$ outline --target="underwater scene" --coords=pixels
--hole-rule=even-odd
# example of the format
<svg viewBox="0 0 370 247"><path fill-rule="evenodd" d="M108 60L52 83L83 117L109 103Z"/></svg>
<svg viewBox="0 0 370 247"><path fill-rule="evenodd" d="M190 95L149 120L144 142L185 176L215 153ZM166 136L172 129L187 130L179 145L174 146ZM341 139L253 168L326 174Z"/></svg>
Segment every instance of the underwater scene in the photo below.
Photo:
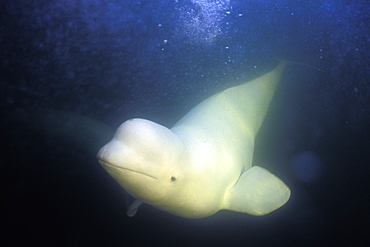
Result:
<svg viewBox="0 0 370 247"><path fill-rule="evenodd" d="M364 0L309 0L305 1L271 0L144 0L140 1L126 0L14 0L1 2L1 80L0 84L1 148L1 246L310 246L370 246L370 18L370 4Z"/></svg>

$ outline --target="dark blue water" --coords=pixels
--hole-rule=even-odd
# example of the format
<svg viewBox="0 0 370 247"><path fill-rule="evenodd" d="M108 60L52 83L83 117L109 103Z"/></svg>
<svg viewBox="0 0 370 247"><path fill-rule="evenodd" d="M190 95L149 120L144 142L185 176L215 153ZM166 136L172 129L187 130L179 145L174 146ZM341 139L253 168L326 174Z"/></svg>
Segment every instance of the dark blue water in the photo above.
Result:
<svg viewBox="0 0 370 247"><path fill-rule="evenodd" d="M368 246L370 149L370 5L365 1L332 1L326 0L304 1L234 1L220 0L158 1L68 0L38 1L13 0L1 2L1 82L0 86L1 132L1 245L14 246ZM96 151L108 141L114 129L125 120L135 117L146 118L169 127L200 101L217 92L265 73L277 65L277 59L285 59L309 65L292 65L285 72L265 121L256 139L254 162L269 169L287 183L293 191L290 201L280 209L266 216L258 217L223 211L209 218L193 220L181 218L144 205L135 217L127 218L125 193L96 161Z"/></svg>

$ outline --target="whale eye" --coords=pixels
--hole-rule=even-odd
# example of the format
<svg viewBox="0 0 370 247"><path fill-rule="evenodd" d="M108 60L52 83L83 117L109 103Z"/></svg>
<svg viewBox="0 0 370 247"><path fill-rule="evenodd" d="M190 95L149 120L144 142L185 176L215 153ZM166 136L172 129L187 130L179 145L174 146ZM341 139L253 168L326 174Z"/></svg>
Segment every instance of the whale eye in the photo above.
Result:
<svg viewBox="0 0 370 247"><path fill-rule="evenodd" d="M171 177L171 181L176 181L176 178L175 177Z"/></svg>

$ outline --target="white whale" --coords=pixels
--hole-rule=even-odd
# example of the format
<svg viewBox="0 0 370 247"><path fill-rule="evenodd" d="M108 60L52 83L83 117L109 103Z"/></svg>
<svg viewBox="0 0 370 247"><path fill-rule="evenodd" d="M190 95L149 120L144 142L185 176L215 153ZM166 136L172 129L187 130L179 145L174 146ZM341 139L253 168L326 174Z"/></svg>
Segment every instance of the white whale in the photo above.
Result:
<svg viewBox="0 0 370 247"><path fill-rule="evenodd" d="M290 196L290 189L277 177L262 167L252 165L254 142L255 137L265 117L276 86L280 79L287 62L281 62L274 70L255 79L238 86L229 88L205 100L196 106L170 129L148 120L140 119L134 119L124 122L117 130L112 140L99 150L98 157L99 161L108 173L130 194L137 199L128 209L128 215L133 217L141 203L146 203L160 209L182 217L193 218L200 218L210 216L221 210L230 210L255 215L264 215L269 213L285 204Z"/></svg>

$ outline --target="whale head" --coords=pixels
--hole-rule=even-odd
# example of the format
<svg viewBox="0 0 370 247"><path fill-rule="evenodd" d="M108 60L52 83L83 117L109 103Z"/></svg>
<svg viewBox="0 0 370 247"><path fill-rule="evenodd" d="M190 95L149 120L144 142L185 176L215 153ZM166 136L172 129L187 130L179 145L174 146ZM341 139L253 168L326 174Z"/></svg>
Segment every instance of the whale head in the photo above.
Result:
<svg viewBox="0 0 370 247"><path fill-rule="evenodd" d="M180 164L179 159L183 150L183 145L181 141L172 131L165 127L148 120L140 119L133 119L127 121L120 125L111 141L101 148L98 154L98 160L105 170L130 194L139 200L153 205L159 204L176 192L176 189L183 178L183 170Z"/></svg>

